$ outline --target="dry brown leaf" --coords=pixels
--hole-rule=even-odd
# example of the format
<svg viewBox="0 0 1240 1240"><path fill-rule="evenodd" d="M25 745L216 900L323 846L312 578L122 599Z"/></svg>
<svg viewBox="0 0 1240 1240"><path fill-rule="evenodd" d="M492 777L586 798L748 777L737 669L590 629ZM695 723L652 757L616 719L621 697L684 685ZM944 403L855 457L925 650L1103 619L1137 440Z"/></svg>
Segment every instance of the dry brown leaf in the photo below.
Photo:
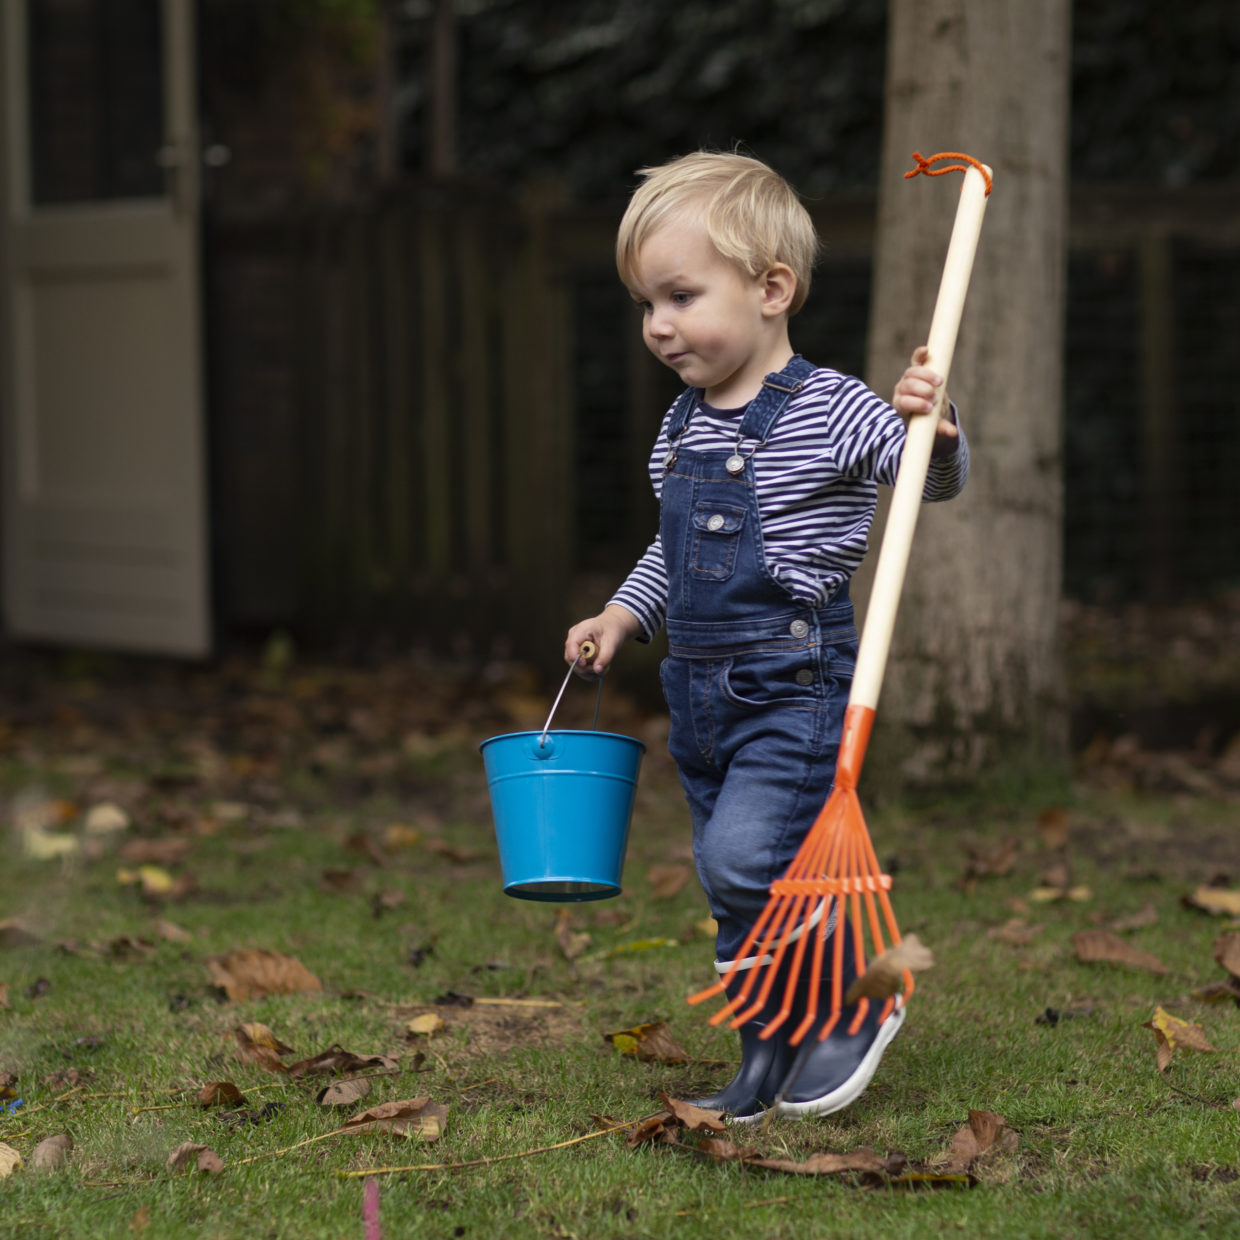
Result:
<svg viewBox="0 0 1240 1240"><path fill-rule="evenodd" d="M904 986L904 971L919 972L934 966L933 952L922 943L916 934L909 934L898 944L890 948L869 963L865 973L855 980L844 995L844 1004L849 1005L864 997L882 1001L900 992Z"/></svg>
<svg viewBox="0 0 1240 1240"><path fill-rule="evenodd" d="M120 959L129 959L143 957L156 951L156 945L149 940L128 935L120 935L107 944L107 954Z"/></svg>
<svg viewBox="0 0 1240 1240"><path fill-rule="evenodd" d="M0 1010L11 1010L11 1005L9 999L9 987L8 983L0 983Z"/></svg>
<svg viewBox="0 0 1240 1240"><path fill-rule="evenodd" d="M192 941L193 937L190 931L168 920L159 919L154 922L154 930L158 937L168 942L183 943Z"/></svg>
<svg viewBox="0 0 1240 1240"><path fill-rule="evenodd" d="M130 1219L129 1228L132 1233L136 1236L141 1236L145 1231L149 1225L149 1208L144 1204L138 1209Z"/></svg>
<svg viewBox="0 0 1240 1240"><path fill-rule="evenodd" d="M326 1107L338 1107L351 1105L370 1094L371 1085L365 1077L355 1077L332 1083L316 1095L317 1104Z"/></svg>
<svg viewBox="0 0 1240 1240"><path fill-rule="evenodd" d="M478 859L486 854L478 850L453 844L438 837L430 837L425 840L423 846L426 850L444 857L454 864L464 864Z"/></svg>
<svg viewBox="0 0 1240 1240"><path fill-rule="evenodd" d="M1030 924L1024 918L1012 917L1004 925L990 928L987 933L989 937L1016 946L1027 946L1042 928L1042 924Z"/></svg>
<svg viewBox="0 0 1240 1240"><path fill-rule="evenodd" d="M1168 971L1165 965L1151 954L1137 949L1110 931L1099 929L1089 929L1075 933L1072 940L1078 959L1083 963L1105 963L1140 969L1163 975Z"/></svg>
<svg viewBox="0 0 1240 1240"><path fill-rule="evenodd" d="M1230 974L1233 979L1240 979L1240 931L1228 931L1218 936L1213 947L1214 958L1219 965Z"/></svg>
<svg viewBox="0 0 1240 1240"><path fill-rule="evenodd" d="M1115 919L1109 928L1118 933L1144 928L1157 922L1158 918L1157 908L1152 902L1148 902L1138 911L1127 916Z"/></svg>
<svg viewBox="0 0 1240 1240"><path fill-rule="evenodd" d="M236 1106L244 1103L245 1098L242 1092L234 1083L227 1081L216 1081L207 1083L200 1091L197 1097L197 1104L201 1107L206 1108L214 1106Z"/></svg>
<svg viewBox="0 0 1240 1240"><path fill-rule="evenodd" d="M573 960L582 955L592 942L590 933L574 930L574 914L568 908L558 908L556 914L555 937L565 957L569 960Z"/></svg>
<svg viewBox="0 0 1240 1240"><path fill-rule="evenodd" d="M1159 1005L1152 1019L1143 1023L1143 1027L1149 1028L1154 1031L1158 1044L1156 1064L1160 1072L1165 1072L1170 1063L1174 1050L1181 1048L1188 1050L1211 1053L1218 1050L1206 1040L1202 1025L1188 1023L1173 1016Z"/></svg>
<svg viewBox="0 0 1240 1240"><path fill-rule="evenodd" d="M267 1026L256 1022L239 1026L234 1032L238 1048L238 1058L245 1062L255 1063L269 1071L279 1073L287 1073L287 1068L279 1057L284 1053L290 1052L292 1048L286 1046L273 1035Z"/></svg>
<svg viewBox="0 0 1240 1240"><path fill-rule="evenodd" d="M387 1131L403 1137L433 1141L438 1139L446 1127L449 1110L448 1105L433 1103L427 1095L411 1099L381 1104L348 1119L343 1126L344 1131L356 1133L375 1131Z"/></svg>
<svg viewBox="0 0 1240 1240"><path fill-rule="evenodd" d="M39 937L31 932L19 918L6 918L0 921L0 948L18 948L38 945L42 941Z"/></svg>
<svg viewBox="0 0 1240 1240"><path fill-rule="evenodd" d="M602 1035L604 1040L608 1042L621 1054L633 1056L642 1061L674 1064L687 1062L690 1057L674 1039L666 1022L654 1022Z"/></svg>
<svg viewBox="0 0 1240 1240"><path fill-rule="evenodd" d="M888 1173L891 1169L888 1162L868 1147L863 1147L848 1154L817 1153L800 1162L788 1159L753 1157L744 1159L746 1165L792 1174L813 1176L855 1172L882 1174Z"/></svg>
<svg viewBox="0 0 1240 1240"><path fill-rule="evenodd" d="M681 864L651 866L647 873L647 880L650 884L655 899L670 899L680 893L691 879L693 872L689 866Z"/></svg>
<svg viewBox="0 0 1240 1240"><path fill-rule="evenodd" d="M1183 902L1186 906L1196 908L1217 916L1240 916L1240 889L1233 889L1211 886L1200 886L1190 895L1183 897Z"/></svg>
<svg viewBox="0 0 1240 1240"><path fill-rule="evenodd" d="M364 884L363 876L357 870L345 868L329 868L322 872L320 880L320 889L330 894L350 894L361 890Z"/></svg>
<svg viewBox="0 0 1240 1240"><path fill-rule="evenodd" d="M361 1056L348 1051L338 1045L334 1045L326 1051L288 1066L289 1075L295 1078L314 1075L356 1073L371 1069L394 1071L399 1068L399 1062L395 1057L379 1055Z"/></svg>
<svg viewBox="0 0 1240 1240"><path fill-rule="evenodd" d="M322 982L300 962L279 952L259 949L248 949L208 960L208 964L214 983L223 989L229 1000L238 1001L269 995L322 990Z"/></svg>
<svg viewBox="0 0 1240 1240"><path fill-rule="evenodd" d="M21 1167L23 1163L20 1153L6 1143L0 1142L0 1180L6 1178L15 1170Z"/></svg>
<svg viewBox="0 0 1240 1240"><path fill-rule="evenodd" d="M1229 976L1225 981L1206 985L1195 989L1191 992L1194 999L1204 1003L1216 1003L1230 999L1240 1006L1240 979Z"/></svg>
<svg viewBox="0 0 1240 1240"><path fill-rule="evenodd" d="M400 823L393 823L386 827L382 835L382 846L386 851L393 852L413 847L421 841L422 833L418 828Z"/></svg>
<svg viewBox="0 0 1240 1240"><path fill-rule="evenodd" d="M993 1112L982 1110L969 1110L969 1122L957 1132L953 1138L946 1162L946 1169L951 1172L960 1173L967 1171L973 1162L983 1154L992 1149L1008 1152L1015 1150L1019 1143L1019 1135L1008 1126L1005 1118Z"/></svg>
<svg viewBox="0 0 1240 1240"><path fill-rule="evenodd" d="M1067 846L1069 834L1069 816L1067 811L1061 807L1050 807L1039 812L1037 816L1037 824L1045 847L1057 850Z"/></svg>
<svg viewBox="0 0 1240 1240"><path fill-rule="evenodd" d="M1004 876L1012 870L1019 851L1019 841L1013 837L990 846L974 845L969 847L965 875L966 881L980 877L997 876Z"/></svg>
<svg viewBox="0 0 1240 1240"><path fill-rule="evenodd" d="M127 841L117 853L120 858L134 865L149 864L153 867L160 866L174 866L184 861L192 850L193 840L182 837L166 837L162 838L141 838Z"/></svg>
<svg viewBox="0 0 1240 1240"><path fill-rule="evenodd" d="M73 1139L68 1133L49 1136L37 1144L31 1156L31 1166L36 1169L50 1171L58 1169L66 1163L74 1147Z"/></svg>
<svg viewBox="0 0 1240 1240"><path fill-rule="evenodd" d="M220 1174L226 1166L216 1153L207 1146L190 1142L184 1142L173 1150L166 1161L166 1169L171 1172L193 1169L212 1174Z"/></svg>

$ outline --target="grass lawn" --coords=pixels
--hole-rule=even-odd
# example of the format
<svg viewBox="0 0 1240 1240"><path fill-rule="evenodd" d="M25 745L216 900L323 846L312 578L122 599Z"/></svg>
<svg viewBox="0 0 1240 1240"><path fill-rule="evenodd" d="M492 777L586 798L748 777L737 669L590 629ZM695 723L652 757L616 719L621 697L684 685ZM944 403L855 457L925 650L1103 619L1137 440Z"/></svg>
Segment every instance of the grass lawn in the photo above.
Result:
<svg viewBox="0 0 1240 1240"><path fill-rule="evenodd" d="M621 898L569 907L514 900L502 894L477 741L508 729L540 726L547 705L540 687L508 676L483 684L409 665L372 675L311 667L279 676L240 662L205 671L44 662L7 680L14 711L0 727L0 1083L0 1141L23 1160L0 1184L0 1235L7 1237L476 1237L882 1237L1164 1237L1232 1234L1240 1217L1240 1010L1194 993L1227 980L1214 946L1237 922L1184 904L1203 883L1237 884L1237 799L1218 781L1144 788L1130 765L1055 799L959 800L865 807L904 933L915 932L936 954L872 1086L856 1105L831 1117L730 1132L735 1144L794 1162L868 1147L922 1175L790 1174L600 1132L714 1088L732 1071L736 1039L683 1001L713 977L706 905L689 867L687 821L657 720L605 701L603 725L648 740ZM208 963L251 948L284 954L319 978L321 990L229 1000ZM351 1115L412 1098L448 1108L439 1139L340 1130ZM1000 1114L1014 1135L947 1180L953 1140L975 1110ZM677 1064L620 1054L604 1034L662 1020L690 1059ZM1106 929L1162 965L1082 963L1073 936ZM1200 1029L1213 1052L1178 1047L1160 1073L1152 1021L1158 1008ZM215 1152L223 1171L168 1170L169 1154L187 1141ZM363 1061L332 1076L286 1070L335 1046ZM74 1148L60 1167L37 1167L35 1147L57 1133L71 1136ZM361 1077L370 1092L346 1106L320 1105L325 1087ZM236 1030L262 1024L284 1049L244 1053ZM232 1082L244 1098L205 1108L196 1101L209 1082ZM593 704L569 703L560 723L583 725Z"/></svg>

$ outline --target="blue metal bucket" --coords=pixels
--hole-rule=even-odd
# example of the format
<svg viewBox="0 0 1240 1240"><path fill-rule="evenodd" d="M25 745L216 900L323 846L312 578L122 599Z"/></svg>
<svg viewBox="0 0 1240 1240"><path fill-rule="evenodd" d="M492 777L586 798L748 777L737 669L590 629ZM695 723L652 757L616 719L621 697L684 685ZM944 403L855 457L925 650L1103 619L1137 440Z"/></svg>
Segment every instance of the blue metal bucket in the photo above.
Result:
<svg viewBox="0 0 1240 1240"><path fill-rule="evenodd" d="M547 901L583 901L618 896L638 773L645 745L627 736L593 731L523 731L484 740L480 747L488 780L505 893L518 898Z"/></svg>

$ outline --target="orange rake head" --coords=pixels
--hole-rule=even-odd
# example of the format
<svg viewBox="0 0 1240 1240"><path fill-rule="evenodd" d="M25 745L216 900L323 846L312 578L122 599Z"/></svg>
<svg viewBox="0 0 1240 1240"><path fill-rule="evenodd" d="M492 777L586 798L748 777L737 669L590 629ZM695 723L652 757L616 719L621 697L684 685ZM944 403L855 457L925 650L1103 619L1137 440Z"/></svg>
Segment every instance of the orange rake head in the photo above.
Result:
<svg viewBox="0 0 1240 1240"><path fill-rule="evenodd" d="M873 721L872 707L848 706L832 792L784 877L772 884L770 899L729 969L715 985L688 998L693 1005L726 993L739 972L746 975L733 995L710 1019L712 1026L725 1022L736 1029L767 1008L777 983L784 986L780 1007L758 1036L768 1040L795 1015L799 1021L787 1036L788 1043L798 1046L815 1027L821 1041L840 1023L846 1005L843 987L846 938L851 938L850 972L859 978L867 971L867 939L875 957L901 941L888 894L892 879L881 871L857 797L856 786ZM871 999L860 997L847 1030L854 1035L867 1017ZM828 1006L821 1021L823 976L830 978ZM903 971L905 1000L914 990L913 974ZM879 1018L884 1021L895 1007L895 997L887 998ZM852 935L840 932L844 917L849 919ZM752 968L741 962L758 957Z"/></svg>

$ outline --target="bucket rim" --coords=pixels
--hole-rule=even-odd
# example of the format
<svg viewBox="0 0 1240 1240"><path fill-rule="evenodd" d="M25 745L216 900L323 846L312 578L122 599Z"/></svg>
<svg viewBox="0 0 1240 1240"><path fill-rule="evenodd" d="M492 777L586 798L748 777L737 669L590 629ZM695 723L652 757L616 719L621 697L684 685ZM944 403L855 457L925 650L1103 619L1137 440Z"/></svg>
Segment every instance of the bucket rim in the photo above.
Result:
<svg viewBox="0 0 1240 1240"><path fill-rule="evenodd" d="M620 740L639 746L643 754L647 749L646 744L640 739L622 734L590 729L552 729L545 733L549 737L582 736ZM481 741L478 746L480 752L487 746L499 741L520 739L532 737L542 738L544 733L542 728L496 735Z"/></svg>

